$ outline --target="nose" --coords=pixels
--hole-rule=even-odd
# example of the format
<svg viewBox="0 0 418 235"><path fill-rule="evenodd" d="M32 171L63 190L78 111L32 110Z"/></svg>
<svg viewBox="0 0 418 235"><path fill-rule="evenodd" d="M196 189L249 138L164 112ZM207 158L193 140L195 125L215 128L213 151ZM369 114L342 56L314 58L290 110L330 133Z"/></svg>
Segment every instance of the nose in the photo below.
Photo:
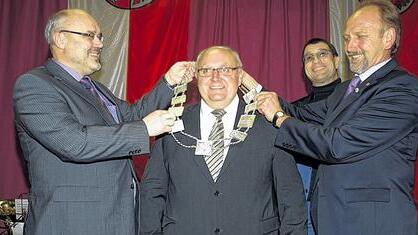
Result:
<svg viewBox="0 0 418 235"><path fill-rule="evenodd" d="M319 54L315 54L313 57L313 59L312 63L316 63L321 62L320 59Z"/></svg>
<svg viewBox="0 0 418 235"><path fill-rule="evenodd" d="M347 39L345 39L344 42L345 50L346 52L355 51L355 49L357 46L357 41L355 39L351 38Z"/></svg>
<svg viewBox="0 0 418 235"><path fill-rule="evenodd" d="M95 36L93 40L93 43L96 47L101 48L103 47L103 43L102 40L100 40L98 36Z"/></svg>
<svg viewBox="0 0 418 235"><path fill-rule="evenodd" d="M213 69L211 74L211 78L212 80L216 80L220 79L220 72L218 70L214 69Z"/></svg>

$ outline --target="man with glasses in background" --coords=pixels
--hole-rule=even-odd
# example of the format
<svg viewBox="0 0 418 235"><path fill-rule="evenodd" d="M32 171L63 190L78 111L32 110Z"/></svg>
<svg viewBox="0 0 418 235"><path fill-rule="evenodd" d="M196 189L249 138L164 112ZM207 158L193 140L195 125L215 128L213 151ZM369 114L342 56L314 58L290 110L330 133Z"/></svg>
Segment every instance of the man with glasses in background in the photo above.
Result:
<svg viewBox="0 0 418 235"><path fill-rule="evenodd" d="M326 40L319 38L312 38L305 43L302 52L302 60L304 68L304 73L309 82L309 88L310 90L308 95L292 103L301 107L305 105L325 99L332 93L337 85L341 83L341 80L338 75L338 68L340 61L338 54L334 46ZM292 153L297 163L298 170L301 176L307 201L308 211L308 235L312 235L315 234L312 224L310 213L310 202L312 198L312 190L319 162L313 159L300 156L296 153Z"/></svg>
<svg viewBox="0 0 418 235"><path fill-rule="evenodd" d="M246 106L236 94L244 73L241 61L237 53L228 47L214 46L201 51L196 61L198 89L201 96L200 103L187 107L182 116L185 130L167 135L157 141L149 160L141 182L141 234L193 235L228 234L250 235L261 234L306 234L306 214L305 202L301 180L294 160L290 155L273 146L275 131L263 116L253 115L256 107L251 102ZM248 128L239 128L246 125L241 122L255 116L255 120ZM239 141L232 133L240 133L247 136Z"/></svg>
<svg viewBox="0 0 418 235"><path fill-rule="evenodd" d="M175 117L167 111L154 109L162 109L168 106L173 93L171 87L181 81L185 68L193 65L182 61L172 67L149 94L132 105L117 98L104 85L90 79L89 75L101 69L100 56L103 45L103 38L98 23L85 11L74 9L66 9L58 12L49 18L45 33L52 55L45 65L29 71L18 78L16 82L13 95L16 127L24 159L27 164L30 187L29 208L24 230L26 234L98 234L137 234L139 229L139 194L136 179L131 160L131 156L149 152L149 136L155 136L171 130Z"/></svg>

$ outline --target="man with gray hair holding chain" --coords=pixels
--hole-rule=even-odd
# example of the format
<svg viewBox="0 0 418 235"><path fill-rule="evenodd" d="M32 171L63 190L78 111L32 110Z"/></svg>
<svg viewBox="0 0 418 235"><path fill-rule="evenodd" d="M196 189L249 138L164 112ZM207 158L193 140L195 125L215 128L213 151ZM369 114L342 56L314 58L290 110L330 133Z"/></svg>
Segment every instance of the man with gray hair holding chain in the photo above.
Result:
<svg viewBox="0 0 418 235"><path fill-rule="evenodd" d="M394 234L417 234L417 213L413 195L416 154L418 142L418 80L399 67L394 57L399 46L401 28L399 11L389 0L367 0L362 2L352 15L347 20L344 34L345 50L348 57L351 71L355 74L354 78L337 86L332 94L325 100L299 107L288 103L273 92L262 92L256 98L258 109L275 126L277 133L275 145L281 148L302 154L306 158L321 160L318 170L313 192L312 207L314 226L319 235L342 235L365 234L369 235Z"/></svg>
<svg viewBox="0 0 418 235"><path fill-rule="evenodd" d="M174 65L158 83L152 91L134 104L130 104L117 98L104 86L88 76L101 69L100 58L104 37L96 20L85 11L76 9L65 9L51 16L46 27L45 34L49 44L52 56L45 65L29 71L18 78L15 85L13 96L17 133L28 170L30 189L28 213L24 228L25 234L37 235L58 234L98 234L137 234L139 229L139 195L137 181L130 156L149 152L149 136L154 136L171 131L175 116L164 110L154 110L167 108L173 93L171 86L175 85L181 81L186 67L191 67L192 63L180 62Z"/></svg>

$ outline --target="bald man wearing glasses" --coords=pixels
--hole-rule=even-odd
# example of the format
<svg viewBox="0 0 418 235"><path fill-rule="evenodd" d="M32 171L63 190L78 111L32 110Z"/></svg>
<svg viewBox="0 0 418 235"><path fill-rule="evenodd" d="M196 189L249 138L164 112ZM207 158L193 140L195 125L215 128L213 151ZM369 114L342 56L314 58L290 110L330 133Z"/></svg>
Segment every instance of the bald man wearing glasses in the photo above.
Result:
<svg viewBox="0 0 418 235"><path fill-rule="evenodd" d="M253 124L247 131L240 124L242 120L251 116L251 102L247 107L237 94L244 72L238 54L230 48L223 46L213 46L202 51L198 56L196 62L196 76L201 100L198 104L186 107L182 117L185 130L165 136L157 141L141 182L141 234L190 235L206 235L219 234L238 235L277 234L306 235L306 214L305 202L301 180L292 157L274 146L275 131L264 117L257 115ZM233 134L241 132L247 135L242 141Z"/></svg>
<svg viewBox="0 0 418 235"><path fill-rule="evenodd" d="M167 111L159 110L167 107L173 94L171 87L180 82L184 71L190 64L180 62L172 67L149 94L132 105L115 97L110 90L98 82L91 80L89 75L101 69L100 56L103 45L103 36L95 19L84 11L75 9L61 10L49 18L45 31L45 35L51 50L52 58L47 61L45 65L29 71L18 78L16 82L13 95L17 133L27 166L30 185L29 210L24 230L26 234L98 234L137 234L139 230L139 194L136 179L131 160L131 156L149 152L149 137L170 131L175 117Z"/></svg>

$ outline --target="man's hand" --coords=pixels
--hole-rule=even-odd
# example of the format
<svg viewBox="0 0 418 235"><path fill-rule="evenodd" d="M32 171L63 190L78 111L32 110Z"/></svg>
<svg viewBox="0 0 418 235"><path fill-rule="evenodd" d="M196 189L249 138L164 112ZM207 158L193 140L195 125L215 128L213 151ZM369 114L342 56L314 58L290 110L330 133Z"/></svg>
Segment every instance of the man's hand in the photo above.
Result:
<svg viewBox="0 0 418 235"><path fill-rule="evenodd" d="M179 84L182 82L188 83L188 82L192 81L194 74L195 67L195 62L187 61L180 61L182 62L177 62L166 72L165 76L164 76L167 82L172 86Z"/></svg>
<svg viewBox="0 0 418 235"><path fill-rule="evenodd" d="M277 94L274 92L260 92L257 96L256 94L255 100L257 104L257 109L260 113L264 115L269 122L271 122L274 116L278 111L282 111L282 108L279 102Z"/></svg>
<svg viewBox="0 0 418 235"><path fill-rule="evenodd" d="M169 112L165 110L157 110L153 112L144 117L143 120L147 128L149 136L156 136L166 132L170 132L172 129L172 127L176 118L174 115Z"/></svg>
<svg viewBox="0 0 418 235"><path fill-rule="evenodd" d="M257 104L257 108L259 112L265 116L267 120L271 122L274 120L276 122L272 124L277 127L280 127L284 121L290 117L286 114L284 113L282 108L278 99L278 95L274 92L260 92L255 98L255 100ZM276 114L277 113L279 114L274 118ZM278 113L279 111L283 112L283 113Z"/></svg>
<svg viewBox="0 0 418 235"><path fill-rule="evenodd" d="M249 90L255 89L259 84L253 77L246 72L247 71L241 70L243 71L242 76L242 81L241 85L245 87Z"/></svg>

